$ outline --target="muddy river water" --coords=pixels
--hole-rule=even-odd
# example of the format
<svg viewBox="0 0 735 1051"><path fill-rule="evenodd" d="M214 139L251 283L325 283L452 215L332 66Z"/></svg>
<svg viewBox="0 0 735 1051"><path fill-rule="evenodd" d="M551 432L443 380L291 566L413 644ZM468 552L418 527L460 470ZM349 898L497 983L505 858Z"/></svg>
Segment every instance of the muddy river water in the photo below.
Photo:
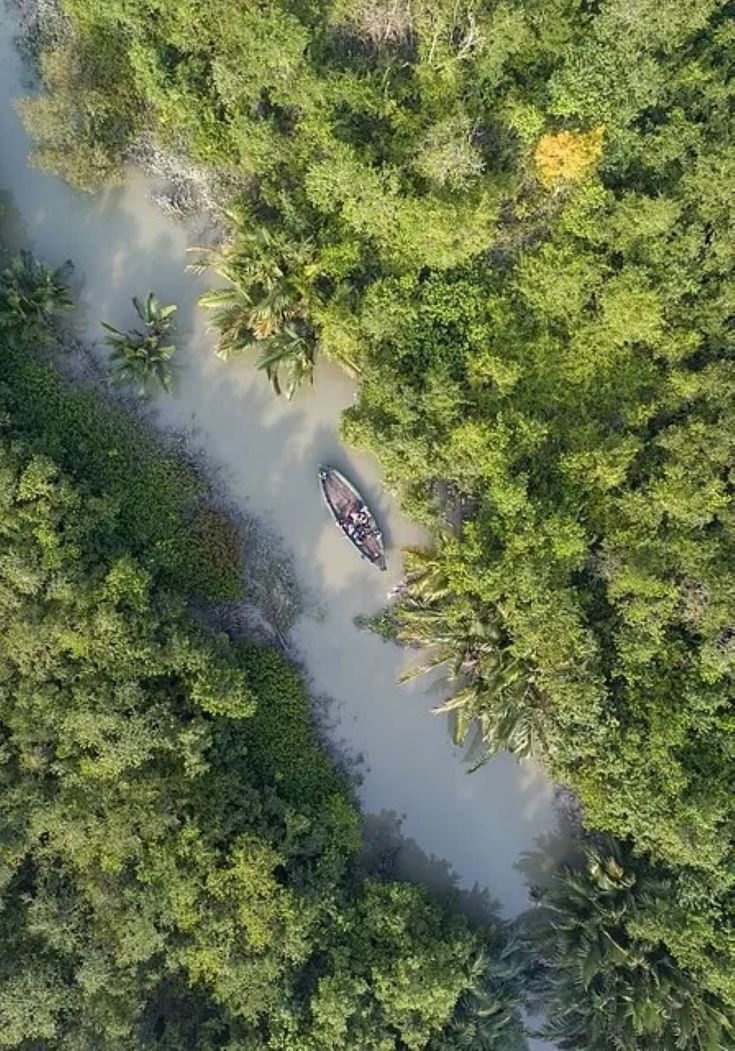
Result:
<svg viewBox="0 0 735 1051"><path fill-rule="evenodd" d="M132 323L130 297L153 289L163 302L177 303L181 369L175 394L158 398L154 407L161 428L190 431L218 472L234 504L268 523L284 539L305 597L305 610L292 629L290 642L299 655L315 694L331 698L327 731L334 743L360 758L358 793L370 826L394 831L399 822L405 842L398 860L404 871L440 886L452 883L479 896L488 890L508 918L527 906L525 883L516 861L556 827L551 787L537 766L502 755L470 776L465 756L450 743L445 721L429 714L438 697L428 682L396 683L402 668L415 657L353 625L354 615L376 613L401 573L401 547L421 539L420 531L402 516L395 500L382 488L376 460L346 448L337 436L340 412L354 400L354 383L327 363L318 367L315 385L288 403L275 397L264 377L246 360L226 364L216 359L204 316L195 303L203 281L185 270L192 233L167 219L150 199L150 183L134 172L123 187L95 196L77 194L27 165L28 141L12 103L25 90L22 65L12 45L13 24L0 12L0 188L3 192L5 240L28 244L51 265L72 258L82 306L80 326L85 337L100 344L100 317L125 328ZM319 499L316 467L324 462L340 466L359 484L385 527L390 568L383 575L359 559L335 529Z"/></svg>

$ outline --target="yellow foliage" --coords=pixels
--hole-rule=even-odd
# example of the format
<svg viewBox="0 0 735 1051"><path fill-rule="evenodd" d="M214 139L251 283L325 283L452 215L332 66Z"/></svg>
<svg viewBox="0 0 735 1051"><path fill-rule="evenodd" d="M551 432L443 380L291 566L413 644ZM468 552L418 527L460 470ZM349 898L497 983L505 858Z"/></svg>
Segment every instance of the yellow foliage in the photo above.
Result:
<svg viewBox="0 0 735 1051"><path fill-rule="evenodd" d="M546 133L538 140L534 157L538 177L544 186L551 187L560 182L573 182L581 179L592 166L598 162L602 154L604 127L600 125L587 133L567 131L556 133Z"/></svg>

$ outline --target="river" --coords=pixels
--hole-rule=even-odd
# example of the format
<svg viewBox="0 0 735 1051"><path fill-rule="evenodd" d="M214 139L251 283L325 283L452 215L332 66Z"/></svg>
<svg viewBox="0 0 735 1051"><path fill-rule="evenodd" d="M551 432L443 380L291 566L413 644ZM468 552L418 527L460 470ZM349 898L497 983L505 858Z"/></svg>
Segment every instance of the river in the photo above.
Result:
<svg viewBox="0 0 735 1051"><path fill-rule="evenodd" d="M292 557L307 605L290 636L316 695L332 698L327 731L333 743L360 757L358 793L370 826L401 826L405 840L398 862L403 871L440 887L451 884L481 896L489 889L507 918L527 906L526 886L515 862L557 826L551 787L537 766L501 755L470 776L464 755L450 742L445 721L429 714L437 695L424 680L400 686L396 678L414 656L353 625L355 614L376 612L385 601L387 589L401 577L400 547L421 540L420 531L402 516L395 500L382 488L376 460L343 447L338 436L339 413L354 400L354 382L329 364L319 364L315 385L288 403L275 397L266 380L247 360L224 364L213 354L213 340L196 300L204 280L186 272L190 232L166 218L149 198L150 183L134 172L123 186L95 196L79 194L27 165L28 140L12 104L26 89L21 62L12 45L13 26L7 14L0 14L0 188L6 195L5 227L52 265L73 259L83 312L82 335L100 344L99 318L126 328L132 321L130 297L153 289L163 302L177 302L180 374L175 395L156 398L154 409L163 429L190 431L220 475L233 502L247 514L256 514L279 533ZM390 569L384 575L358 559L335 529L319 499L315 473L320 462L337 464L356 480L384 524Z"/></svg>

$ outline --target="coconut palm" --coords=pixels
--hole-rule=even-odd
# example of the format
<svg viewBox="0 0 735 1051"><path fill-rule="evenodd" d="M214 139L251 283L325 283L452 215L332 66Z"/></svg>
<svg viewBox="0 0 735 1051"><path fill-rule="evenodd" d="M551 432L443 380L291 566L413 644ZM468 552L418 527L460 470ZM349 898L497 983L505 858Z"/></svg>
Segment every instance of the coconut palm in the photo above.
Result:
<svg viewBox="0 0 735 1051"><path fill-rule="evenodd" d="M528 674L519 661L512 657L507 659L499 652L493 659L491 668L486 667L466 685L433 710L438 714L451 714L454 718L453 736L456 743L462 743L474 724L476 731L476 750L481 750L481 757L476 766L480 766L499 751L506 750L521 758L542 754L545 744L541 725L539 697L528 679Z"/></svg>
<svg viewBox="0 0 735 1051"><path fill-rule="evenodd" d="M252 304L244 283L233 276L228 287L209 290L200 296L199 303L206 308L213 311L212 320L213 326L218 333L217 355L226 361L243 353L257 348L256 335L253 329L250 311Z"/></svg>
<svg viewBox="0 0 735 1051"><path fill-rule="evenodd" d="M470 981L468 989L462 994L457 1004L451 1021L441 1035L431 1041L428 1051L517 1051L527 1047L518 1019L518 1012L521 1006L520 979L523 967L517 945L512 940L502 947L491 947L496 951L480 950L470 966Z"/></svg>
<svg viewBox="0 0 735 1051"><path fill-rule="evenodd" d="M305 381L313 383L314 355L314 344L303 336L294 326L286 325L263 343L263 348L256 363L257 367L265 371L277 395L283 391L289 400Z"/></svg>
<svg viewBox="0 0 735 1051"><path fill-rule="evenodd" d="M441 532L437 538L436 545L433 550L409 548L404 551L404 564L407 582L413 597L431 602L435 602L445 599L453 590L448 576L447 567L453 541L450 535Z"/></svg>
<svg viewBox="0 0 735 1051"><path fill-rule="evenodd" d="M314 249L310 241L295 242L262 226L251 229L244 228L241 216L230 215L237 228L237 234L231 244L203 251L202 261L192 268L199 271L209 265L227 282L227 286L205 292L200 298L199 304L212 311L212 323L219 335L217 354L225 360L254 349L260 352L256 364L265 370L278 394L283 391L290 399L302 383L312 379L317 344L316 335L310 321L311 310L321 300L315 288L318 273L313 261ZM283 384L278 376L283 374L287 376Z"/></svg>
<svg viewBox="0 0 735 1051"><path fill-rule="evenodd" d="M73 266L69 260L60 268L52 269L35 258L29 251L23 250L0 275L0 322L11 323L14 319L25 323L47 323L54 314L67 312L73 305L68 280Z"/></svg>
<svg viewBox="0 0 735 1051"><path fill-rule="evenodd" d="M166 341L172 325L173 315L178 308L174 305L161 306L153 292L149 292L144 302L133 296L133 305L144 327L143 331L136 329L122 331L106 322L101 323L107 333L106 340L111 349L112 375L117 381L135 384L142 395L156 384L169 392L173 373L171 359L176 349L175 345Z"/></svg>
<svg viewBox="0 0 735 1051"><path fill-rule="evenodd" d="M660 941L644 936L646 914L658 915L672 905L676 888L670 876L644 859L634 857L626 846L607 836L586 847L585 867L580 870L568 866L561 869L547 889L537 892L545 922L533 929L534 947L545 965L544 990L548 1023L546 1034L561 1048L591 1051L657 1051L717 1051L734 1045L735 1019L725 1006L684 970Z"/></svg>
<svg viewBox="0 0 735 1051"><path fill-rule="evenodd" d="M452 691L447 699L434 709L435 713L450 715L454 743L462 744L474 726L481 757L476 767L504 748L523 758L543 750L541 697L534 684L530 670L513 652L498 614L487 609L479 611L470 599L456 595L447 569L453 541L450 537L442 537L435 552L409 551L406 556L407 586L395 609L398 639L414 646L430 647L429 658L402 675L403 681L444 666Z"/></svg>

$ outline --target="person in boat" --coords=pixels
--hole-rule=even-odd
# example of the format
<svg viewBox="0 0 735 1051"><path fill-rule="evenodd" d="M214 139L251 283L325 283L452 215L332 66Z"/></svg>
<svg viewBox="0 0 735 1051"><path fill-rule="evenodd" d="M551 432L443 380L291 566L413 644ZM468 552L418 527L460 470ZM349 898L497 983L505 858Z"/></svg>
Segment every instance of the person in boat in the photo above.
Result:
<svg viewBox="0 0 735 1051"><path fill-rule="evenodd" d="M356 509L354 506L349 508L344 517L343 524L346 532L349 537L355 539L358 528L358 523Z"/></svg>
<svg viewBox="0 0 735 1051"><path fill-rule="evenodd" d="M356 525L363 527L367 527L369 524L370 518L367 506L363 505L361 506L356 506L351 510L351 514Z"/></svg>
<svg viewBox="0 0 735 1051"><path fill-rule="evenodd" d="M363 544L366 540L370 525L370 520L369 513L364 505L360 506L354 504L347 512L345 520L345 529L349 537L358 544Z"/></svg>

